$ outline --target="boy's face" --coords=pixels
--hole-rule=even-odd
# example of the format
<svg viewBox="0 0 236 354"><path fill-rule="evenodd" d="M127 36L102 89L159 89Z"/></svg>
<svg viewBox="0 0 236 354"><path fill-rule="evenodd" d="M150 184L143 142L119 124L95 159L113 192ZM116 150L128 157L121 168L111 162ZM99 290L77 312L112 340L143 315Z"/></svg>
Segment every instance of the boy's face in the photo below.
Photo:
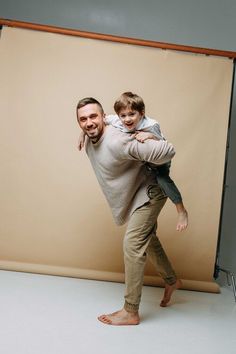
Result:
<svg viewBox="0 0 236 354"><path fill-rule="evenodd" d="M119 117L122 122L122 123L124 126L126 128L131 131L134 131L141 120L144 116L144 112L142 113L139 112L128 107L129 108L122 109L119 113Z"/></svg>

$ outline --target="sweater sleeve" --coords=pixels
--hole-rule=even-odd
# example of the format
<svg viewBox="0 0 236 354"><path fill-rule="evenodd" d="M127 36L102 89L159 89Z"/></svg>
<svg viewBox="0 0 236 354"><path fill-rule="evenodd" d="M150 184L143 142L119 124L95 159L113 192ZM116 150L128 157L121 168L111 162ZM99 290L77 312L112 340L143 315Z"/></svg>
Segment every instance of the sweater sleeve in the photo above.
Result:
<svg viewBox="0 0 236 354"><path fill-rule="evenodd" d="M149 131L160 140L164 139L164 138L161 131L160 126L158 123L155 123L154 125L149 128Z"/></svg>
<svg viewBox="0 0 236 354"><path fill-rule="evenodd" d="M138 126L137 129L137 130L146 131L151 133L159 140L165 139L161 131L161 129L159 123L155 120L146 116L145 116Z"/></svg>
<svg viewBox="0 0 236 354"><path fill-rule="evenodd" d="M160 140L158 141L150 139L146 140L144 143L140 143L135 139L128 142L125 149L124 148L125 157L131 160L135 160L140 161L147 162L159 165L169 162L175 155L175 151L173 145L169 143L165 140Z"/></svg>
<svg viewBox="0 0 236 354"><path fill-rule="evenodd" d="M119 115L113 115L109 114L111 115L106 115L104 120L105 122L105 124L115 126L113 127L120 129L118 130L123 131L123 126L118 116Z"/></svg>

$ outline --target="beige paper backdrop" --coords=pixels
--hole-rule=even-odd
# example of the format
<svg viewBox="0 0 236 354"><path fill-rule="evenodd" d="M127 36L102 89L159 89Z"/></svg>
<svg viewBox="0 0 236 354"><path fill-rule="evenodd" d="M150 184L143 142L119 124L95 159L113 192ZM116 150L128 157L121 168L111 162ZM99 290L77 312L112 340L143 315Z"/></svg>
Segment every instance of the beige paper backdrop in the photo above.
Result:
<svg viewBox="0 0 236 354"><path fill-rule="evenodd" d="M218 292L218 287L212 280L218 234L232 76L233 62L227 58L211 57L101 41L12 28L3 28L0 41L1 114L1 129L0 133L1 155L0 211L1 215L0 234L0 268L6 269L119 281L123 281L122 239L125 228L114 225L109 208L101 192L85 153L79 153L76 147L79 130L76 122L75 109L78 99L92 95L102 102L107 113L113 112L113 102L124 91L131 90L141 95L145 99L147 115L158 120L167 139L173 143L177 152L172 164L172 176L181 190L189 212L190 224L186 233L175 232L176 216L175 207L168 201L159 219L159 236L168 253L178 274L184 281L185 288ZM161 284L152 267L148 265L146 273L146 284Z"/></svg>

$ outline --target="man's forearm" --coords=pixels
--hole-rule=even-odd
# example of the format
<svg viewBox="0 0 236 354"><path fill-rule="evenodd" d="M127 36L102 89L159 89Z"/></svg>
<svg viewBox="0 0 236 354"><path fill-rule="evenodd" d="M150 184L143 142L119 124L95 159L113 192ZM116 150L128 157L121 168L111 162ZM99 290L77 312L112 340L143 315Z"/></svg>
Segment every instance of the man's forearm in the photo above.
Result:
<svg viewBox="0 0 236 354"><path fill-rule="evenodd" d="M130 159L131 159L148 162L158 165L164 164L165 163L169 161L174 157L175 153L175 151L173 145L169 143L165 140L156 141L154 140L147 140L143 143L141 143L137 141L133 141L127 145L127 149L126 152Z"/></svg>

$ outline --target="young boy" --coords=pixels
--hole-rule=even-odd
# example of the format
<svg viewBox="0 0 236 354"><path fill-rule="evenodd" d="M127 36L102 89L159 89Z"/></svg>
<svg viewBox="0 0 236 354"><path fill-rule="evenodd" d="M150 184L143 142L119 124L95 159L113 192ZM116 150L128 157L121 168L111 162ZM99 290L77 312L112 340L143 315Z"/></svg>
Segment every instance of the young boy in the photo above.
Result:
<svg viewBox="0 0 236 354"><path fill-rule="evenodd" d="M152 139L161 140L165 139L161 132L159 124L154 120L145 116L145 105L141 97L131 92L125 92L117 99L114 105L114 109L117 115L108 115L105 119L106 124L111 124L116 128L126 133L132 133L135 138L143 144L147 139ZM174 182L169 176L170 162L162 165L147 164L148 168L154 171L156 176L157 182L165 193L177 207L178 219L176 229L178 232L186 229L188 225L188 214L184 206L182 198L180 193ZM84 144L85 135L82 133L79 139L79 150L81 150Z"/></svg>

